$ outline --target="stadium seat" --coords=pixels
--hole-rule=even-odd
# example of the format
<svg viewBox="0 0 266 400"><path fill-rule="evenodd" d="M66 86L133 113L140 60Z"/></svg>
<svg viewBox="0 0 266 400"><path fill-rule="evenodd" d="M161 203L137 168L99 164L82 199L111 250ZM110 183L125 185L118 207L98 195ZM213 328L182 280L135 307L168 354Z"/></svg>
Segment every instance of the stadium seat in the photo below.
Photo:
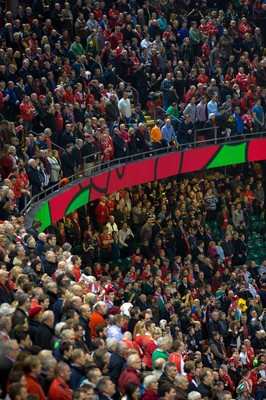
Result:
<svg viewBox="0 0 266 400"><path fill-rule="evenodd" d="M259 258L258 257L258 251L256 250L252 250L251 252L250 250L248 257L249 255L249 259Z"/></svg>
<svg viewBox="0 0 266 400"><path fill-rule="evenodd" d="M255 243L255 248L259 250L261 249L265 249L263 248L265 247L263 242L260 238L259 240L256 240Z"/></svg>
<svg viewBox="0 0 266 400"><path fill-rule="evenodd" d="M250 239L250 240L254 241L260 239L261 239L261 237L260 233L257 233L255 232L251 234Z"/></svg>
<svg viewBox="0 0 266 400"><path fill-rule="evenodd" d="M257 250L257 258L260 258L261 260L265 258L266 258L266 250L264 249L260 249L262 250Z"/></svg>
<svg viewBox="0 0 266 400"><path fill-rule="evenodd" d="M253 232L257 232L257 233L261 232L261 223L259 222L254 222L253 224L252 222L251 231Z"/></svg>
<svg viewBox="0 0 266 400"><path fill-rule="evenodd" d="M249 243L248 241L247 247L249 251L255 250L256 248L256 243L254 241L250 241Z"/></svg>
<svg viewBox="0 0 266 400"><path fill-rule="evenodd" d="M259 216L253 215L255 216L251 216L250 218L250 222L252 223L257 222L261 221L260 220Z"/></svg>

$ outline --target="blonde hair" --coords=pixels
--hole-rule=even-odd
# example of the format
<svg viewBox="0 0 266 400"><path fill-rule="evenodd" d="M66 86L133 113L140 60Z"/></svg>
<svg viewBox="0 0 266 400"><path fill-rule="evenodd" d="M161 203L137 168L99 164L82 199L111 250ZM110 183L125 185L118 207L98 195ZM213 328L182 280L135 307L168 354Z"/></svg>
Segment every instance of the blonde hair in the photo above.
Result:
<svg viewBox="0 0 266 400"><path fill-rule="evenodd" d="M162 331L159 327L155 327L152 333L152 337L153 339L155 335L160 335L161 338L162 336Z"/></svg>
<svg viewBox="0 0 266 400"><path fill-rule="evenodd" d="M133 336L134 340L135 339L137 334L138 334L142 336L144 335L144 323L143 321L139 321L135 326Z"/></svg>
<svg viewBox="0 0 266 400"><path fill-rule="evenodd" d="M11 280L16 280L17 278L22 272L23 271L21 267L19 266L14 266L10 271L10 276Z"/></svg>

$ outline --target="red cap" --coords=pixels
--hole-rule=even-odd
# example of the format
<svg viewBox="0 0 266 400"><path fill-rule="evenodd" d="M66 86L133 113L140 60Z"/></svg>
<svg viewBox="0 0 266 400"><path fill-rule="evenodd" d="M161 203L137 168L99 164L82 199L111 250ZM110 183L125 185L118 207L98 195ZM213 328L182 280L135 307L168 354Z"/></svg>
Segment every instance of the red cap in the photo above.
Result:
<svg viewBox="0 0 266 400"><path fill-rule="evenodd" d="M120 314L121 310L120 312L120 307L118 306L112 306L109 310L109 314L112 315L116 315Z"/></svg>
<svg viewBox="0 0 266 400"><path fill-rule="evenodd" d="M112 284L107 284L109 285L105 285L104 288L106 294L110 294L108 293L113 292L116 294L117 293Z"/></svg>
<svg viewBox="0 0 266 400"><path fill-rule="evenodd" d="M231 297L232 302L236 301L240 298L239 297L235 295Z"/></svg>
<svg viewBox="0 0 266 400"><path fill-rule="evenodd" d="M37 306L32 308L29 310L29 317L33 318L34 317L41 311L42 311L42 307L41 306Z"/></svg>

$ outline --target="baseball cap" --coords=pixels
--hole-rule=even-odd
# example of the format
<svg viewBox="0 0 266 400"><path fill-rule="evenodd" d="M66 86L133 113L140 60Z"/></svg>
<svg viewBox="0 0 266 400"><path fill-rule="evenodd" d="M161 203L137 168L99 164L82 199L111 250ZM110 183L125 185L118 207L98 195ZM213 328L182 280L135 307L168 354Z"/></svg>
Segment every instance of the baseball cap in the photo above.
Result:
<svg viewBox="0 0 266 400"><path fill-rule="evenodd" d="M16 309L15 307L11 307L8 303L3 303L0 308L0 317L6 316L10 315L14 313Z"/></svg>

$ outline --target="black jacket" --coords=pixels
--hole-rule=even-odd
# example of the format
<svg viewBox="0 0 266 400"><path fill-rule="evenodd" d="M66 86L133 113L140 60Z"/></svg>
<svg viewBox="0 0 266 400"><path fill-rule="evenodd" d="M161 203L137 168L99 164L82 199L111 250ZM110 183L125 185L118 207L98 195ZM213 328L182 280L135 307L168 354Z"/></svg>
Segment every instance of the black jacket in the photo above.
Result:
<svg viewBox="0 0 266 400"><path fill-rule="evenodd" d="M32 341L33 344L36 344L36 336L38 328L41 324L41 322L34 318L30 318L29 321L29 331L30 337Z"/></svg>
<svg viewBox="0 0 266 400"><path fill-rule="evenodd" d="M84 329L84 333L86 344L90 350L92 349L91 344L91 332L89 327L88 324L89 321L84 318L81 315L79 318L79 323L82 327Z"/></svg>
<svg viewBox="0 0 266 400"><path fill-rule="evenodd" d="M69 177L74 174L75 163L74 160L73 156L65 150L64 150L61 157L61 165L64 178L65 177Z"/></svg>
<svg viewBox="0 0 266 400"><path fill-rule="evenodd" d="M120 158L125 156L126 154L126 144L123 138L122 138L116 134L114 134L113 137L114 150L114 154L115 158Z"/></svg>
<svg viewBox="0 0 266 400"><path fill-rule="evenodd" d="M201 383L196 389L195 387L195 391L199 392L201 394L202 398L207 397L209 397L209 395L211 391L212 388L203 383Z"/></svg>
<svg viewBox="0 0 266 400"><path fill-rule="evenodd" d="M202 354L202 358L201 356L202 362L204 367L213 369L213 365L211 361L209 361L209 359L207 355L206 354Z"/></svg>
<svg viewBox="0 0 266 400"><path fill-rule="evenodd" d="M210 319L208 326L208 330L209 338L213 337L212 336L212 333L216 331L217 332L221 333L221 327L217 319L217 321L216 321L212 319Z"/></svg>
<svg viewBox="0 0 266 400"><path fill-rule="evenodd" d="M44 263L44 267L45 273L46 273L50 276L52 276L56 268L56 263L52 263L48 261L45 261Z"/></svg>
<svg viewBox="0 0 266 400"><path fill-rule="evenodd" d="M147 143L143 132L143 135L142 132L137 129L136 132L135 137L136 135L137 148L139 152L148 152L150 149Z"/></svg>
<svg viewBox="0 0 266 400"><path fill-rule="evenodd" d="M9 377L10 372L13 366L13 362L4 355L2 353L0 356L0 383L2 392L1 394L1 398L3 399L5 398L7 393L6 388L6 387Z"/></svg>
<svg viewBox="0 0 266 400"><path fill-rule="evenodd" d="M163 373L160 378L158 382L159 386L160 386L167 383L168 385L168 383L173 384L173 381L172 381Z"/></svg>
<svg viewBox="0 0 266 400"><path fill-rule="evenodd" d="M84 369L75 365L71 364L70 366L71 372L71 377L69 381L69 385L72 390L73 390L77 387L80 386L80 383L83 377L85 377Z"/></svg>
<svg viewBox="0 0 266 400"><path fill-rule="evenodd" d="M37 168L35 169L30 166L29 167L27 171L28 176L30 185L32 186L32 194L33 196L41 192L41 178L39 172Z"/></svg>
<svg viewBox="0 0 266 400"><path fill-rule="evenodd" d="M130 318L130 321L129 319L127 330L131 333L133 334L135 326L138 322L139 320L136 318Z"/></svg>
<svg viewBox="0 0 266 400"><path fill-rule="evenodd" d="M123 370L125 369L126 365L125 359L120 356L117 352L111 354L109 365L109 375L115 385L119 384L118 383L119 378Z"/></svg>
<svg viewBox="0 0 266 400"><path fill-rule="evenodd" d="M0 304L7 303L9 303L10 304L13 300L12 296L12 292L8 284L5 285L1 284L0 285Z"/></svg>
<svg viewBox="0 0 266 400"><path fill-rule="evenodd" d="M115 102L109 101L106 105L105 112L106 110L106 121L116 121L120 114L118 107L117 102Z"/></svg>
<svg viewBox="0 0 266 400"><path fill-rule="evenodd" d="M37 327L36 334L36 345L40 346L43 349L52 350L51 341L54 335L54 333L53 329L48 326L47 324L43 323L42 322L38 328Z"/></svg>
<svg viewBox="0 0 266 400"><path fill-rule="evenodd" d="M61 147L65 148L67 144L71 143L74 144L75 144L75 139L74 135L69 133L68 131L64 131L60 136L59 143Z"/></svg>
<svg viewBox="0 0 266 400"><path fill-rule="evenodd" d="M28 326L29 324L29 319L28 315L25 311L20 308L17 308L15 312L12 320L13 326L14 328L17 325L24 325Z"/></svg>
<svg viewBox="0 0 266 400"><path fill-rule="evenodd" d="M93 143L88 143L90 142L85 141L81 151L82 155L82 157L86 157L86 163L91 163L95 161L94 156L94 155L96 152L95 147Z"/></svg>

